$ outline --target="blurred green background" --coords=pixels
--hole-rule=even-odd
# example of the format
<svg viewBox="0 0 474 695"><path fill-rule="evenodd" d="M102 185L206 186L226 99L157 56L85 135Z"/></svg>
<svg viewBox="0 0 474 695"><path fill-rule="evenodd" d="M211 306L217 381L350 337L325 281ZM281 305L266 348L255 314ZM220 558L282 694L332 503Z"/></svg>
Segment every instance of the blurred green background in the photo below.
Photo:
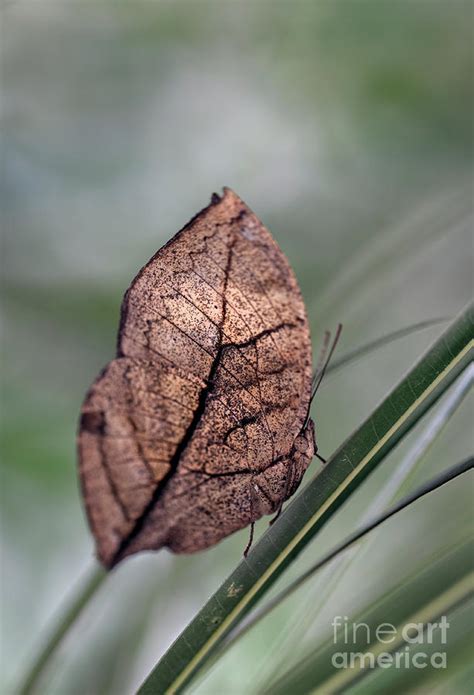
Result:
<svg viewBox="0 0 474 695"><path fill-rule="evenodd" d="M1 190L5 238L3 258L2 510L2 671L0 691L10 695L41 639L51 616L93 561L93 547L78 493L75 464L75 430L82 397L101 367L113 356L121 296L139 267L224 185L231 186L269 227L296 271L307 304L316 354L325 328L345 324L339 353L385 333L431 317L454 317L472 292L473 3L460 0L232 1L123 2L20 0L3 4L1 38L3 128ZM165 551L133 558L118 568L63 645L43 692L71 695L125 694L133 690L182 628L237 563L248 536L245 530L203 554L176 558ZM207 695L250 693L265 667L270 675L277 642L291 629L294 646L283 650L288 668L305 642L329 635L334 614L351 614L366 599L401 583L426 558L459 541L472 521L470 489L460 479L384 527L361 562L356 561L309 635L298 634L298 610L307 614L313 600L308 588L241 642L198 689ZM327 380L314 406L319 448L326 456L347 436L441 330L440 325L400 341ZM408 441L370 478L296 565L298 570L350 530L409 445ZM472 398L460 409L410 482L416 483L470 453Z"/></svg>

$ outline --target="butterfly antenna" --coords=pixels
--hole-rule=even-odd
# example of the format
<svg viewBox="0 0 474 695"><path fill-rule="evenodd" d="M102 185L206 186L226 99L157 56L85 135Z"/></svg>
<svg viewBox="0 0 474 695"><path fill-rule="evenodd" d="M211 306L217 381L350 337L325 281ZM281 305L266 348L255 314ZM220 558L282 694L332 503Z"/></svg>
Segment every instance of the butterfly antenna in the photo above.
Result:
<svg viewBox="0 0 474 695"><path fill-rule="evenodd" d="M319 372L319 374L315 380L311 396L311 401L313 400L321 384L334 352L341 335L342 329L342 324L339 323L337 327L335 335L332 344L328 353L325 361L322 367Z"/></svg>
<svg viewBox="0 0 474 695"><path fill-rule="evenodd" d="M324 336L323 345L318 362L318 366L312 384L312 389L306 417L302 429L305 428L309 419L311 404L321 384L340 337L342 330L342 324L338 324L332 344L328 353L327 352L331 334L329 331L326 331Z"/></svg>
<svg viewBox="0 0 474 695"><path fill-rule="evenodd" d="M327 329L324 334L322 347L320 351L316 368L314 375L312 379L312 384L311 393L312 393L324 364L331 337L331 332Z"/></svg>

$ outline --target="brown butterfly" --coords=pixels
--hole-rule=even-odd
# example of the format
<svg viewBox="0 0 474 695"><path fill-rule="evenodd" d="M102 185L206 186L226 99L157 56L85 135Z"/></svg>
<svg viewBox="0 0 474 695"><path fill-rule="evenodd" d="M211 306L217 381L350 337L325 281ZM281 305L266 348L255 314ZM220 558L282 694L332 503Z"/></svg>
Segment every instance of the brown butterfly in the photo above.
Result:
<svg viewBox="0 0 474 695"><path fill-rule="evenodd" d="M265 515L280 510L283 502L295 492L315 452L314 427L308 416L312 389L311 343L304 303L290 265L266 228L234 192L226 188L222 197L214 194L210 203L144 265L125 294L121 310L117 355L96 379L82 406L78 441L80 477L87 513L101 562L109 568L132 553L165 546L178 553L201 551Z"/></svg>

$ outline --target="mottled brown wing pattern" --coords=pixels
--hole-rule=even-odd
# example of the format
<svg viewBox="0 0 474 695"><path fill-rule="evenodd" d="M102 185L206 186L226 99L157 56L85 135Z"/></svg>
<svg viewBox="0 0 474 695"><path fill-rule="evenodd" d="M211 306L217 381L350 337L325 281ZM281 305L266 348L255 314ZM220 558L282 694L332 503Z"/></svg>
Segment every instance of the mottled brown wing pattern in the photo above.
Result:
<svg viewBox="0 0 474 695"><path fill-rule="evenodd" d="M79 438L80 473L88 516L102 562L108 567L134 552L167 546L175 552L191 552L205 548L279 506L296 488L314 452L312 423L305 425L311 386L311 348L306 314L296 280L281 250L251 210L228 188L222 197L214 196L212 202L150 260L135 279L124 297L118 343L118 355L96 380L83 405Z"/></svg>

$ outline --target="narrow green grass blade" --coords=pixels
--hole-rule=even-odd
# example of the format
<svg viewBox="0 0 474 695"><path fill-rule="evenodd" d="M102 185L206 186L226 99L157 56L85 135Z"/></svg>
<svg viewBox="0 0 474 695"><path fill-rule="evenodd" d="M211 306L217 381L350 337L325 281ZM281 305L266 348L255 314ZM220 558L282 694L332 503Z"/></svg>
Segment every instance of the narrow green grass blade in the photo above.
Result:
<svg viewBox="0 0 474 695"><path fill-rule="evenodd" d="M359 662L354 662L354 668L336 669L332 660L334 653L370 653L376 658L382 652L394 653L405 646L403 639L403 626L412 623L435 623L441 615L447 615L458 606L466 603L473 594L472 552L473 548L472 539L466 538L455 547L447 548L420 571L408 576L404 582L388 592L377 602L368 606L356 616L348 618L349 627L354 624L364 623L370 627L368 631L359 631L355 637L350 629L346 642L340 630L335 635L332 625L324 645L305 655L284 675L258 692L262 695L301 695L351 692L356 683L361 686L360 693L373 692L363 686L363 679L373 675L374 670L361 668ZM396 627L396 638L389 644L378 641L375 637L376 627L383 623L389 623ZM402 689L392 687L381 688L374 692L407 692ZM388 671L396 672L395 668Z"/></svg>
<svg viewBox="0 0 474 695"><path fill-rule="evenodd" d="M446 323L450 320L444 317L440 317L418 322L381 336L368 342L358 346L331 360L326 372L327 375L338 371L344 367L394 342L395 341L413 334L428 328L431 328L442 323Z"/></svg>
<svg viewBox="0 0 474 695"><path fill-rule="evenodd" d="M248 556L242 560L235 570L216 592L165 654L140 688L141 695L179 692L210 658L224 638L268 589L329 519L343 502L445 391L472 358L474 319L474 308L469 305L368 418L342 445L331 458L320 474L308 484L264 535Z"/></svg>
<svg viewBox="0 0 474 695"><path fill-rule="evenodd" d="M359 678L343 691L349 695L377 695L381 693L410 693L410 695L459 695L472 693L472 656L474 649L474 594L472 590L474 575L467 581L471 583L471 593L467 585L465 594L458 594L458 599L453 606L446 602L443 608L439 603L437 610L445 616L449 625L447 644L442 643L439 633L432 643L419 644L402 645L396 652L402 656L407 651L410 659L423 651L427 656L427 667L423 669L411 667L400 669L375 668L369 673L359 673ZM446 654L446 668L432 668L430 662L432 655L439 661L439 652ZM431 625L443 616L425 613L424 617Z"/></svg>
<svg viewBox="0 0 474 695"><path fill-rule="evenodd" d="M59 619L56 627L51 633L51 637L44 640L42 648L28 671L24 681L18 688L18 695L28 695L36 689L39 680L47 663L54 653L72 624L74 623L105 580L107 574L103 568L97 565L90 572L85 581L81 583L74 598L61 615Z"/></svg>

